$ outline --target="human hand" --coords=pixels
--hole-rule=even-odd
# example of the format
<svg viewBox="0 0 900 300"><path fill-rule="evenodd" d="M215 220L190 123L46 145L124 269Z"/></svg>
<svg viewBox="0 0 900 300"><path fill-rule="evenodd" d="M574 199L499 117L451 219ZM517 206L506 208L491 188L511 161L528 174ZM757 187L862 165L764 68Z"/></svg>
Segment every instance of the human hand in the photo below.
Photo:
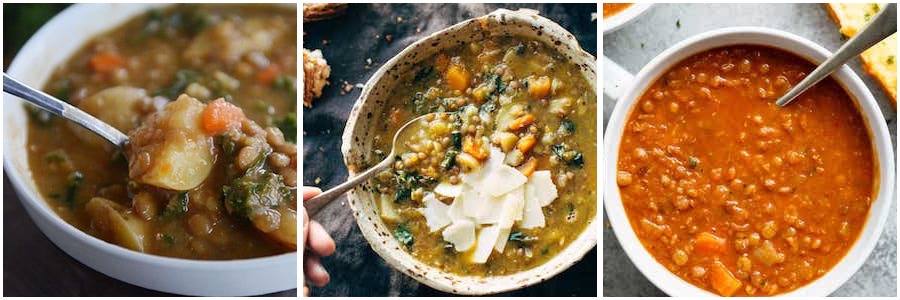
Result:
<svg viewBox="0 0 900 300"><path fill-rule="evenodd" d="M304 207L302 211L303 217L303 242L304 250L303 254L304 258L304 285L303 289L304 296L309 296L310 291L306 284L307 280L313 285L319 287L323 286L329 282L330 276L321 263L320 258L331 255L335 250L335 244L333 240L321 224L315 221L310 220ZM308 187L304 186L302 191L304 201L305 201L321 193L320 189L313 187Z"/></svg>

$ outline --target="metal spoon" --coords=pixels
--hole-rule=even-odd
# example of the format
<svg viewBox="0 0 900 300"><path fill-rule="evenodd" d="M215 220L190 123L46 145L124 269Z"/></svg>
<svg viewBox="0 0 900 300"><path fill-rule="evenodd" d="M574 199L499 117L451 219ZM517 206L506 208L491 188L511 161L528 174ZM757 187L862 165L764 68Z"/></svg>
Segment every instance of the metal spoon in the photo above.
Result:
<svg viewBox="0 0 900 300"><path fill-rule="evenodd" d="M402 142L410 140L409 135L425 125L421 121L430 115L436 117L442 113L431 113L414 118L399 128L393 138L391 151L386 158L371 168L341 184L330 189L308 200L304 200L304 207L309 216L315 215L318 211L332 200L337 198L349 190L385 170L389 169L395 163L395 156L399 152L398 149L406 146L402 144L398 144L398 141Z"/></svg>
<svg viewBox="0 0 900 300"><path fill-rule="evenodd" d="M93 116L67 103L36 89L29 86L11 77L4 72L3 75L3 91L19 97L32 104L42 109L73 122L97 134L116 146L121 149L127 144L129 140L128 136L112 126Z"/></svg>
<svg viewBox="0 0 900 300"><path fill-rule="evenodd" d="M776 104L783 107L790 103L800 94L832 73L846 62L897 31L897 20L896 3L889 3L886 7L873 18L863 29L840 48L835 54L820 65L800 82L775 102Z"/></svg>

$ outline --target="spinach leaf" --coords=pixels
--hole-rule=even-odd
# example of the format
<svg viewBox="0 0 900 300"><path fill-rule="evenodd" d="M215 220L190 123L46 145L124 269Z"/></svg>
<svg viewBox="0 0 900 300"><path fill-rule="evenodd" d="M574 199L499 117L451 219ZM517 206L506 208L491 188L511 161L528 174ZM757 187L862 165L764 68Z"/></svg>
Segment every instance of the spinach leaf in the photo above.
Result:
<svg viewBox="0 0 900 300"><path fill-rule="evenodd" d="M408 223L402 223L397 226L394 232L395 238L408 249L411 250L414 242L414 237L409 230Z"/></svg>

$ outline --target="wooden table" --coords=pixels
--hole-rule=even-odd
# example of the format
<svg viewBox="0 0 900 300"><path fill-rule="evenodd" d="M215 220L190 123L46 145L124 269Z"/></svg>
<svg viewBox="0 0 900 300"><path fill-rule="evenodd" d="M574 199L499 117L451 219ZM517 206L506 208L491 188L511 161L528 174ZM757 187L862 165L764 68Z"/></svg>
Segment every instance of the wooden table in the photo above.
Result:
<svg viewBox="0 0 900 300"><path fill-rule="evenodd" d="M574 34L583 48L596 56L597 22L592 20L591 13L598 11L596 4L568 5L542 4L416 4L385 4L351 5L345 15L332 20L304 24L304 49L321 49L332 70L329 84L312 109L305 108L303 112L304 185L311 185L326 189L346 180L348 174L340 153L340 139L350 110L360 93L359 87L346 92L343 86L365 83L378 67L410 44L432 33L469 18L480 16L499 8L515 9L523 7L536 9ZM424 296L447 295L419 283L387 265L370 247L361 233L344 199L338 199L322 210L314 219L322 223L338 244L336 254L322 260L331 277L331 282L323 288L312 288L312 296ZM595 248L580 262L546 282L505 294L515 296L539 296L544 295L567 296L597 296L597 252Z"/></svg>

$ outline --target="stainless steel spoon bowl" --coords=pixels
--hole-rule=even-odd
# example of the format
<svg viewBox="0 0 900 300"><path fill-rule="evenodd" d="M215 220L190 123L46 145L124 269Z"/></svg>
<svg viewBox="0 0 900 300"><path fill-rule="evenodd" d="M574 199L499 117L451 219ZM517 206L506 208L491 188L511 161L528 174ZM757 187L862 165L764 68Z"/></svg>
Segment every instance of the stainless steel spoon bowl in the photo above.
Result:
<svg viewBox="0 0 900 300"><path fill-rule="evenodd" d="M129 140L128 136L112 126L93 116L65 102L27 85L3 73L3 91L19 97L38 107L75 123L99 135L117 147L121 149L127 144Z"/></svg>
<svg viewBox="0 0 900 300"><path fill-rule="evenodd" d="M392 147L391 151L386 158L371 168L341 184L330 189L308 200L304 201L304 207L308 216L313 216L323 207L331 201L358 185L392 166L395 161L395 157L398 153L397 148L404 146L398 142L408 141L410 137L409 135L419 129L424 125L421 121L430 116L437 117L440 113L430 113L415 118L402 125L395 134L392 141Z"/></svg>

